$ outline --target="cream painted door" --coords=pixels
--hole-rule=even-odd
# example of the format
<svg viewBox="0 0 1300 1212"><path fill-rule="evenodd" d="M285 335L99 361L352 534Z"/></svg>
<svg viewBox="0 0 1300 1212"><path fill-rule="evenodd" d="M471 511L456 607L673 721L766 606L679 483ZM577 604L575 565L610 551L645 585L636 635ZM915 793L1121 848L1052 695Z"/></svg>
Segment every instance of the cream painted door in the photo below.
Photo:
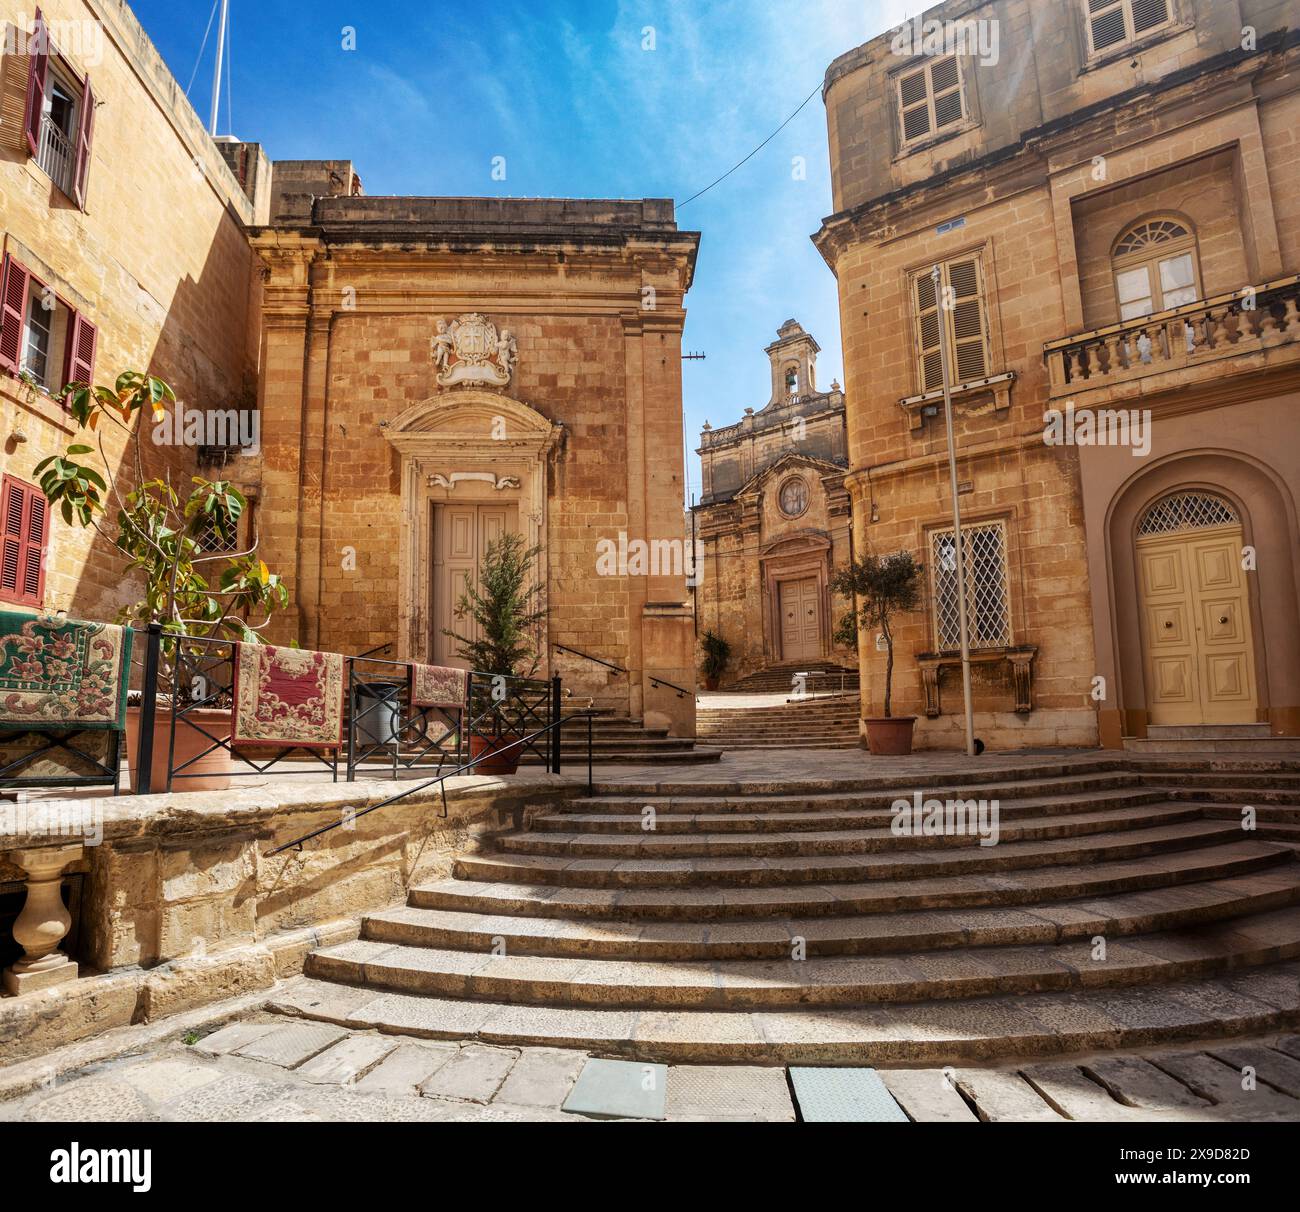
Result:
<svg viewBox="0 0 1300 1212"><path fill-rule="evenodd" d="M477 584L478 572L489 544L502 535L516 528L516 509L508 506L435 504L432 614L434 626L430 649L437 664L466 668L469 664L455 656L456 642L443 633L451 629L473 640L479 639L479 630L472 619L457 617L456 608L468 582Z"/></svg>
<svg viewBox="0 0 1300 1212"><path fill-rule="evenodd" d="M782 656L784 661L813 660L820 658L822 651L818 583L816 577L797 581L779 582L779 609L781 622Z"/></svg>
<svg viewBox="0 0 1300 1212"><path fill-rule="evenodd" d="M1148 684L1150 723L1159 725L1255 723L1258 716L1247 578L1241 564L1243 533L1236 524L1171 537L1156 536L1138 541L1141 576L1143 638Z"/></svg>

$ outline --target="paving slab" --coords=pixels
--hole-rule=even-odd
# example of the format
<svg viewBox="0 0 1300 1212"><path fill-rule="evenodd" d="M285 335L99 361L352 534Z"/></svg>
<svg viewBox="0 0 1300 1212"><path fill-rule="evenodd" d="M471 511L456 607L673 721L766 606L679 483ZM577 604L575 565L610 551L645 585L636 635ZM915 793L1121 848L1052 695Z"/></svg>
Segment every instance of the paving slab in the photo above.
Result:
<svg viewBox="0 0 1300 1212"><path fill-rule="evenodd" d="M1077 1066L1068 1064L1055 1065L1036 1065L1023 1068L1019 1075L1065 1118L1076 1121L1111 1122L1135 1118L1138 1112L1117 1102L1106 1087L1091 1078Z"/></svg>
<svg viewBox="0 0 1300 1212"><path fill-rule="evenodd" d="M796 1115L785 1069L776 1067L728 1066L673 1066L668 1071L667 1116L669 1120L732 1120L758 1122L794 1122Z"/></svg>
<svg viewBox="0 0 1300 1212"><path fill-rule="evenodd" d="M222 1073L216 1066L195 1060L167 1058L149 1061L124 1067L121 1075L124 1082L156 1104L164 1104L179 1095L205 1086L219 1079Z"/></svg>
<svg viewBox="0 0 1300 1212"><path fill-rule="evenodd" d="M1115 1100L1129 1107L1145 1110L1204 1109L1212 1104L1184 1084L1141 1057L1110 1057L1085 1063L1082 1067L1085 1073L1104 1086Z"/></svg>
<svg viewBox="0 0 1300 1212"><path fill-rule="evenodd" d="M237 1022L226 1026L201 1039L191 1046L196 1053L212 1056L225 1055L249 1044L271 1032L278 1024L272 1023Z"/></svg>
<svg viewBox="0 0 1300 1212"><path fill-rule="evenodd" d="M668 1066L615 1060L589 1059L584 1066L572 1090L563 1104L563 1110L571 1114L602 1119L636 1119L661 1121L665 1119L668 1076Z"/></svg>
<svg viewBox="0 0 1300 1212"><path fill-rule="evenodd" d="M892 1096L876 1070L868 1068L845 1068L792 1066L789 1071L800 1118L805 1122L907 1122L907 1116Z"/></svg>
<svg viewBox="0 0 1300 1212"><path fill-rule="evenodd" d="M955 1069L899 1070L880 1070L880 1076L893 1097L913 1122L978 1122L978 1117L957 1089Z"/></svg>
<svg viewBox="0 0 1300 1212"><path fill-rule="evenodd" d="M1063 1118L1032 1086L1015 1073L996 1070L963 1070L958 1073L957 1084L964 1097L974 1103L980 1120L986 1122L1060 1122Z"/></svg>
<svg viewBox="0 0 1300 1212"><path fill-rule="evenodd" d="M525 1048L492 1101L515 1106L553 1109L562 1105L573 1087L587 1059L586 1053L553 1049Z"/></svg>
<svg viewBox="0 0 1300 1212"><path fill-rule="evenodd" d="M418 1096L420 1086L460 1051L455 1043L430 1043L401 1043L377 1066L359 1080L355 1087L359 1092L413 1097Z"/></svg>
<svg viewBox="0 0 1300 1212"><path fill-rule="evenodd" d="M1253 1069L1260 1084L1265 1084L1292 1098L1300 1098L1300 1061L1272 1048L1251 1044L1243 1044L1234 1046L1217 1046L1207 1049L1211 1055L1242 1072L1247 1066Z"/></svg>
<svg viewBox="0 0 1300 1212"><path fill-rule="evenodd" d="M343 1039L349 1034L341 1028L320 1024L293 1024L274 1027L271 1031L234 1050L233 1054L248 1059L260 1060L288 1069L294 1068Z"/></svg>
<svg viewBox="0 0 1300 1212"><path fill-rule="evenodd" d="M482 1104L490 1102L520 1055L516 1050L475 1044L466 1044L451 1058L437 1069L419 1088L424 1097L451 1099Z"/></svg>
<svg viewBox="0 0 1300 1212"><path fill-rule="evenodd" d="M398 1042L395 1038L367 1035L357 1035L347 1037L304 1063L296 1070L297 1076L307 1081L321 1084L352 1085L367 1074L397 1047Z"/></svg>

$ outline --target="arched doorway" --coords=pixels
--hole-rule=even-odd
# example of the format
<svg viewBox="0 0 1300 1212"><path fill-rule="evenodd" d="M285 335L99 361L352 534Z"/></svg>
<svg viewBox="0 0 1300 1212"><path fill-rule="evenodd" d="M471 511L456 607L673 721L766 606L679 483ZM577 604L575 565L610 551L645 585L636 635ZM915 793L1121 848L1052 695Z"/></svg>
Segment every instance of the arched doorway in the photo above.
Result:
<svg viewBox="0 0 1300 1212"><path fill-rule="evenodd" d="M1243 562L1245 543L1242 520L1233 502L1208 491L1184 491L1170 493L1153 503L1139 519L1136 541L1141 628L1150 724L1158 725L1251 724L1259 718L1249 581Z"/></svg>

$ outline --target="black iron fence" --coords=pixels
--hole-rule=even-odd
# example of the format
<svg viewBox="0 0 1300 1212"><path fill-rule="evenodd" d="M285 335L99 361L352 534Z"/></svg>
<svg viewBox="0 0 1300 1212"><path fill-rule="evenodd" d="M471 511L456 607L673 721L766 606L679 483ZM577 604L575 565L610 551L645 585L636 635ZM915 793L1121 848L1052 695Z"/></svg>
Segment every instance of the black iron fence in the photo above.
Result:
<svg viewBox="0 0 1300 1212"><path fill-rule="evenodd" d="M400 777L432 769L435 782L480 769L501 774L520 761L535 761L552 773L561 774L563 724L579 727L586 715L588 784L592 782L592 714L564 712L561 678L547 680L469 672L462 704L427 707L414 703L410 664L379 656L388 646L344 660L346 693L341 736L337 745L236 741L233 720L239 645L228 640L169 634L157 623L136 631L131 679L134 707L131 791L138 795L210 787L204 780L253 778L270 774L328 776L337 783L341 767L348 781L361 777ZM0 763L0 788L105 786L121 794L120 764L127 751L123 733L77 734L75 728L33 729L20 758ZM33 774L32 758L59 751L77 758L77 772ZM85 752L89 735L104 751Z"/></svg>

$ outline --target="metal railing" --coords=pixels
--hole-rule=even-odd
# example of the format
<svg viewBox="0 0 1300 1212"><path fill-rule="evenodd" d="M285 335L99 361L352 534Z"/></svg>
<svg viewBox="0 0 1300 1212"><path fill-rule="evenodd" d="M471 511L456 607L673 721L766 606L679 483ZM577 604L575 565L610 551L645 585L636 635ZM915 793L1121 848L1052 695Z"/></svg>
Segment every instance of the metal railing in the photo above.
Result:
<svg viewBox="0 0 1300 1212"><path fill-rule="evenodd" d="M41 122L36 160L38 165L64 193L70 193L74 163L74 152L72 141L46 115Z"/></svg>
<svg viewBox="0 0 1300 1212"><path fill-rule="evenodd" d="M620 675L628 674L628 670L613 663L565 645L555 643L554 647L556 651L568 653L602 666ZM646 675L647 680L652 687L658 687L673 690L679 698L690 697L693 692L653 675Z"/></svg>

